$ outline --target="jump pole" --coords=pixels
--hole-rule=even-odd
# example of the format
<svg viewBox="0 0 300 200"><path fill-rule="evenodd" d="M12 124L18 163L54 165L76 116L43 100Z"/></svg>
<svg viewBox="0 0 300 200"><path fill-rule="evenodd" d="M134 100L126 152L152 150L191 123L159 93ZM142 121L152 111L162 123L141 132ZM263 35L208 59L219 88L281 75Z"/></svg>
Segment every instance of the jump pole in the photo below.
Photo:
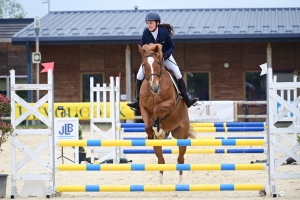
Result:
<svg viewBox="0 0 300 200"><path fill-rule="evenodd" d="M265 127L193 127L193 131L196 132L261 132L266 130ZM122 128L122 132L126 133L131 132L145 132L145 128L143 127L130 127L126 128Z"/></svg>
<svg viewBox="0 0 300 200"><path fill-rule="evenodd" d="M214 122L210 123L191 123L190 125L193 127L266 127L266 122ZM121 128L130 128L145 127L145 124L143 123L120 123L117 125Z"/></svg>
<svg viewBox="0 0 300 200"><path fill-rule="evenodd" d="M227 171L232 170L262 170L266 169L266 164L162 164L111 164L113 165L105 164L89 164L85 165L79 164L58 164L57 169L61 171L167 171L165 170L172 171L192 171L215 170Z"/></svg>
<svg viewBox="0 0 300 200"><path fill-rule="evenodd" d="M253 153L257 154L262 153L267 153L266 149L264 148L238 148L240 149L232 148L225 148L221 149L188 149L186 150L186 154L240 154ZM123 149L123 153L126 154L154 154L154 150L152 149ZM163 149L163 154L179 154L179 150L177 149Z"/></svg>
<svg viewBox="0 0 300 200"><path fill-rule="evenodd" d="M115 146L263 146L266 142L265 140L261 139L243 140L245 139L217 139L219 140L213 139L192 139L194 140L186 139L180 139L174 140L176 139L172 140L59 140L58 143L59 146Z"/></svg>
<svg viewBox="0 0 300 200"><path fill-rule="evenodd" d="M197 184L193 185L183 184L177 184L173 185L60 185L55 188L57 192L164 192L187 191L193 192L197 191L240 191L261 190L265 190L265 185L261 184Z"/></svg>
<svg viewBox="0 0 300 200"><path fill-rule="evenodd" d="M265 137L263 136L212 136L210 137L200 137L196 139L265 139ZM123 137L123 140L144 140L147 138L143 137ZM174 139L172 137L169 137L165 139L169 139L167 140Z"/></svg>

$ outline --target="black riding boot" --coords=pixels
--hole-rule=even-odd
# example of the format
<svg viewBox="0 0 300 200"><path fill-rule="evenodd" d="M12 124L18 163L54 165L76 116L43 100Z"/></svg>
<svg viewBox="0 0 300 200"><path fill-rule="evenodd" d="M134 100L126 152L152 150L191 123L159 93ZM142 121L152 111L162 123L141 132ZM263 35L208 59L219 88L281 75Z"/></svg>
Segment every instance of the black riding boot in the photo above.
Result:
<svg viewBox="0 0 300 200"><path fill-rule="evenodd" d="M132 108L131 109L135 110L135 109L139 110L139 95L141 86L143 82L143 80L138 80L137 78L136 83L136 98L134 99L133 100L131 103L127 103L128 106Z"/></svg>
<svg viewBox="0 0 300 200"><path fill-rule="evenodd" d="M187 88L183 78L179 79L178 78L179 88L179 89L181 93L182 97L185 102L185 103L188 108L192 106L193 105L195 106L198 100L198 98L197 97L193 97L188 94L187 92Z"/></svg>

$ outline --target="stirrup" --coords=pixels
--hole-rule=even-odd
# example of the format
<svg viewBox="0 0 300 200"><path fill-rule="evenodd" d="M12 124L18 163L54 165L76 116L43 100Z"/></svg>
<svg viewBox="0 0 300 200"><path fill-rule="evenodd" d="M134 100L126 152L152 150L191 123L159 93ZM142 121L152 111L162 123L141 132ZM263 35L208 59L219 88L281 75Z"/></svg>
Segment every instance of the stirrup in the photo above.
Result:
<svg viewBox="0 0 300 200"><path fill-rule="evenodd" d="M191 106L196 106L198 103L198 98L194 98L190 96L187 96L185 100L186 105L189 109ZM192 100L197 100L193 103L192 104Z"/></svg>
<svg viewBox="0 0 300 200"><path fill-rule="evenodd" d="M198 100L200 100L196 97L197 98L193 98L197 101L191 105L193 106L196 106L198 104ZM192 103L191 100L190 102Z"/></svg>
<svg viewBox="0 0 300 200"><path fill-rule="evenodd" d="M198 101L197 101L193 104L192 105L192 106L196 106L198 103Z"/></svg>
<svg viewBox="0 0 300 200"><path fill-rule="evenodd" d="M129 106L131 110L135 111L139 111L141 109L137 108L134 108Z"/></svg>

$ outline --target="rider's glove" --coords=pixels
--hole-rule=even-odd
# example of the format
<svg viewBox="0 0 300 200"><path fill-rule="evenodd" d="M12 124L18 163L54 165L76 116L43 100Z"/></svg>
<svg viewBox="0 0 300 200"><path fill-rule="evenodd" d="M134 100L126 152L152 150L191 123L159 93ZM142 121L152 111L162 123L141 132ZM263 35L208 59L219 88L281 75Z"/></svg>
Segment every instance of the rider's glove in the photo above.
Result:
<svg viewBox="0 0 300 200"><path fill-rule="evenodd" d="M163 59L166 60L170 57L168 53L163 53Z"/></svg>

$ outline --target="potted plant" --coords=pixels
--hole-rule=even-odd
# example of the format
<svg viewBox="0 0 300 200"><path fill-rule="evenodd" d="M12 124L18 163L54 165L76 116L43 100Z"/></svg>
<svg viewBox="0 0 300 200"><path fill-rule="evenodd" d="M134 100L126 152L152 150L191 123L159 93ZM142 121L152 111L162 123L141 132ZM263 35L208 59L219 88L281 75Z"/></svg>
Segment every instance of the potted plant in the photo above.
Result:
<svg viewBox="0 0 300 200"><path fill-rule="evenodd" d="M0 95L0 155L3 151L2 147L1 149L2 144L6 142L13 131L13 126L12 128L11 124L5 122L4 117L5 115L10 114L11 111L10 100L9 98L1 94ZM0 198L5 198L6 194L6 188L7 174L0 174Z"/></svg>

